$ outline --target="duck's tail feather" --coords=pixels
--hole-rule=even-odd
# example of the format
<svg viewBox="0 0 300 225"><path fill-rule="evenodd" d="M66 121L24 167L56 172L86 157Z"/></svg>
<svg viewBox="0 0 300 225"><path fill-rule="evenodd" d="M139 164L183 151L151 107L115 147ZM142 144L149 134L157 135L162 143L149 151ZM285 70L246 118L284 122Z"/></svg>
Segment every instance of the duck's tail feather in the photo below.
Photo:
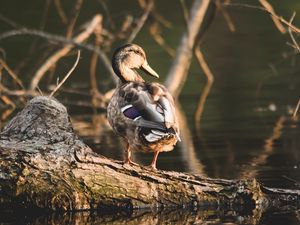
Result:
<svg viewBox="0 0 300 225"><path fill-rule="evenodd" d="M145 139L149 142L156 142L163 139L168 139L172 137L174 138L175 136L180 142L180 139L178 135L173 128L171 128L164 131L163 131L155 129L144 129L143 128L142 133Z"/></svg>
<svg viewBox="0 0 300 225"><path fill-rule="evenodd" d="M162 131L167 131L167 129L164 123L152 121L146 120L141 117L139 117L139 118L135 120L135 124L140 127L152 129L156 129Z"/></svg>

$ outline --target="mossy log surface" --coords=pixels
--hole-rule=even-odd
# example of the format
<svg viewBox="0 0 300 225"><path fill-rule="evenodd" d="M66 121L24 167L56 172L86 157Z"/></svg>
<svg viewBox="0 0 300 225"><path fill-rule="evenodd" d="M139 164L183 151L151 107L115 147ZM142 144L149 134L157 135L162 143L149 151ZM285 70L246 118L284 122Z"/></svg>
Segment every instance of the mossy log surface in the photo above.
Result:
<svg viewBox="0 0 300 225"><path fill-rule="evenodd" d="M37 208L55 210L74 210L108 208L116 208L127 209L138 208L199 207L203 206L216 207L228 207L263 208L288 206L294 209L299 207L300 201L300 192L296 190L286 190L272 189L261 186L256 180L231 180L206 178L201 176L183 173L162 171L152 171L146 168L138 166L123 166L122 162L108 159L95 153L85 144L75 134L66 109L63 105L53 98L45 97L36 97L29 102L26 107L11 120L0 134L0 208Z"/></svg>

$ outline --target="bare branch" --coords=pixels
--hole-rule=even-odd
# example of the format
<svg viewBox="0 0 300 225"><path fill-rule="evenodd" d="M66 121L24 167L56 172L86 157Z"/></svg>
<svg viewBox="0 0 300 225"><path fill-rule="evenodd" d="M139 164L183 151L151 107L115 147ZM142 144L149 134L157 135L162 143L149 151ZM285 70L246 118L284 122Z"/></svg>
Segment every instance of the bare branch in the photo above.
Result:
<svg viewBox="0 0 300 225"><path fill-rule="evenodd" d="M64 56L71 50L73 46L70 43L63 48L54 53L53 55L49 57L43 65L38 69L33 78L31 82L30 89L34 90L43 76L50 67L57 62L60 58ZM74 42L79 43L80 43L87 39L101 23L102 19L101 15L96 15L85 30L74 38Z"/></svg>
<svg viewBox="0 0 300 225"><path fill-rule="evenodd" d="M300 52L300 48L297 42L296 41L294 36L290 27L288 27L288 31L290 36L292 40L294 45L292 46L299 52ZM292 23L296 14L297 13L293 12L292 16L289 22L290 23Z"/></svg>
<svg viewBox="0 0 300 225"><path fill-rule="evenodd" d="M105 101L103 96L100 92L98 88L97 81L97 70L96 72L98 59L97 53L93 53L92 57L91 55L90 70L90 77L91 91L92 99L91 101L94 108L98 106L99 98L101 102L102 103ZM100 27L95 31L95 38L94 42L95 46L100 46L102 40L101 36L102 28L101 30ZM114 75L113 79L115 77Z"/></svg>
<svg viewBox="0 0 300 225"><path fill-rule="evenodd" d="M49 9L52 1L50 0L46 0L45 3L42 16L39 27L39 29L43 30L45 28L47 20L49 13ZM33 44L33 47L31 48L33 48L35 44Z"/></svg>
<svg viewBox="0 0 300 225"><path fill-rule="evenodd" d="M4 22L14 28L17 28L21 26L12 20L8 18L0 13L0 20Z"/></svg>
<svg viewBox="0 0 300 225"><path fill-rule="evenodd" d="M273 12L266 9L262 7L252 5L248 4L234 3L226 3L222 5L229 6L233 6L244 7L253 9L257 9L268 13L272 16L274 17L287 26L291 28L291 30L297 33L300 33L300 29L295 26L280 16L277 15Z"/></svg>
<svg viewBox="0 0 300 225"><path fill-rule="evenodd" d="M300 107L300 99L299 99L296 107L293 113L293 118L296 118L298 111Z"/></svg>
<svg viewBox="0 0 300 225"><path fill-rule="evenodd" d="M24 89L24 86L22 82L18 77L9 67L4 60L0 58L0 63L5 69L8 73L19 86L23 89Z"/></svg>
<svg viewBox="0 0 300 225"><path fill-rule="evenodd" d="M193 5L191 9L190 16L188 23L188 29L182 37L179 47L177 49L176 56L170 69L167 76L166 85L175 98L178 96L184 84L187 77L187 73L191 62L192 54L193 49L196 41L197 34L198 34L209 4L210 4L210 0L195 0Z"/></svg>
<svg viewBox="0 0 300 225"><path fill-rule="evenodd" d="M79 15L81 6L82 6L83 0L77 0L74 6L73 12L70 14L72 14L68 24L66 37L68 38L72 37L74 27L76 22Z"/></svg>
<svg viewBox="0 0 300 225"><path fill-rule="evenodd" d="M111 76L114 80L115 83L117 79L114 74L113 70L112 70L110 61L106 55L99 47L89 44L84 44L77 40L76 41L76 37L73 39L69 39L65 37L48 33L43 31L32 29L24 28L13 30L0 34L0 41L9 37L19 35L31 35L40 37L45 39L62 43L67 44L62 50L64 51L67 49L71 49L73 45L74 46L77 46L90 51L95 52L96 52L102 61L105 67ZM91 22L89 24L89 29L87 29L77 36L78 37L83 34L89 34L93 33L93 29L92 31L88 30L92 27L97 26L97 22L96 24L94 23L98 21L97 20L102 18L101 15L95 15ZM67 54L68 50L67 52L64 54Z"/></svg>
<svg viewBox="0 0 300 225"><path fill-rule="evenodd" d="M154 19L165 27L167 28L171 28L172 27L172 23L165 18L157 12L157 9L156 11L154 5L153 7L150 13L151 13L151 15ZM145 0L138 0L139 5L144 9L147 7L147 4Z"/></svg>
<svg viewBox="0 0 300 225"><path fill-rule="evenodd" d="M60 18L63 24L67 24L68 19L67 18L67 17L62 7L61 2L60 0L54 0L54 4Z"/></svg>
<svg viewBox="0 0 300 225"><path fill-rule="evenodd" d="M186 5L185 0L180 0L180 2L184 18L184 20L186 24L187 25L188 25L189 13Z"/></svg>
<svg viewBox="0 0 300 225"><path fill-rule="evenodd" d="M152 23L149 29L149 31L153 38L155 42L161 46L171 57L174 57L175 55L175 50L168 45L160 34L159 25L159 23L157 22L153 22L155 23Z"/></svg>
<svg viewBox="0 0 300 225"><path fill-rule="evenodd" d="M259 0L259 1L261 4L266 10L267 11L271 14L271 17L274 23L277 28L282 34L286 33L286 29L285 28L277 17L276 17L272 15L276 15L276 14L271 4L266 0Z"/></svg>
<svg viewBox="0 0 300 225"><path fill-rule="evenodd" d="M0 83L0 86L1 94L4 94L10 96L23 97L30 96L28 97L38 96L40 95L39 92L35 91L27 90L11 90L4 86Z"/></svg>
<svg viewBox="0 0 300 225"><path fill-rule="evenodd" d="M229 14L228 13L223 7L220 1L221 0L217 0L216 3L217 8L220 10L224 18L227 23L228 27L231 32L235 32L236 29L234 24Z"/></svg>
<svg viewBox="0 0 300 225"><path fill-rule="evenodd" d="M149 14L153 7L154 3L154 2L155 1L151 0L150 1L145 9L145 12L144 13L138 21L139 21L136 27L131 34L127 40L128 43L131 43L135 38L143 26L149 15Z"/></svg>
<svg viewBox="0 0 300 225"><path fill-rule="evenodd" d="M62 85L69 77L72 73L76 67L79 61L80 57L80 50L78 50L77 55L77 57L75 62L73 66L70 70L66 75L64 78L51 93L49 96L50 97L52 97L54 94Z"/></svg>
<svg viewBox="0 0 300 225"><path fill-rule="evenodd" d="M3 121L7 119L16 108L16 104L9 98L7 96L1 95L0 98L4 103L5 104L9 106L11 106L3 112L1 114L1 120L3 120Z"/></svg>

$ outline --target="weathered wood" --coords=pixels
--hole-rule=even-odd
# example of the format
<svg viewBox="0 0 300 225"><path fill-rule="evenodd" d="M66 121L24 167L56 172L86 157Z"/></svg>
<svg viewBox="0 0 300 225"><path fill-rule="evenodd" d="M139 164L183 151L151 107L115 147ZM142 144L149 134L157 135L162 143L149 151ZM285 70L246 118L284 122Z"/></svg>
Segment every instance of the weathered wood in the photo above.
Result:
<svg viewBox="0 0 300 225"><path fill-rule="evenodd" d="M45 97L34 97L24 109L11 120L0 134L0 207L40 208L54 210L68 210L91 209L117 207L126 209L139 208L195 207L208 206L244 207L248 209L287 206L297 208L300 204L299 199L300 191L280 190L263 187L254 180L236 180L212 179L184 173L160 171L154 172L143 167L135 166L124 167L120 161L115 161L96 154L78 138L74 131L65 107L53 98Z"/></svg>

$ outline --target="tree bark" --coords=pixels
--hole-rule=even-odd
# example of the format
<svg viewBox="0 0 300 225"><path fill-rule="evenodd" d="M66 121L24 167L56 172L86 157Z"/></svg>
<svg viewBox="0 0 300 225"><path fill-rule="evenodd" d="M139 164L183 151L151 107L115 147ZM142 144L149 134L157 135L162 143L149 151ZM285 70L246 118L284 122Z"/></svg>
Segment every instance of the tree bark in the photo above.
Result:
<svg viewBox="0 0 300 225"><path fill-rule="evenodd" d="M25 108L12 119L0 134L0 208L37 208L55 210L73 210L107 208L118 208L122 209L143 208L191 207L212 206L218 207L222 206L239 207L243 206L250 209L287 206L299 208L299 191L273 189L264 187L254 180L236 180L212 179L184 173L161 171L152 171L140 166L123 166L122 162L112 160L96 154L78 138L73 129L66 108L53 98L39 96L32 99Z"/></svg>

